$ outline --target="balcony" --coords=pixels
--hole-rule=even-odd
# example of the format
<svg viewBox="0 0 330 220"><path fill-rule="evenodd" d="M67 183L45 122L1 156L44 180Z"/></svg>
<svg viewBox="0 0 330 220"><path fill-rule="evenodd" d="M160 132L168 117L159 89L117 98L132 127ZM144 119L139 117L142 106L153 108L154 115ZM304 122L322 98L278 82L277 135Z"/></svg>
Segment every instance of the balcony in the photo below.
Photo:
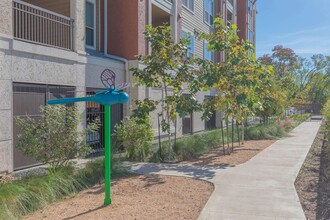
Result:
<svg viewBox="0 0 330 220"><path fill-rule="evenodd" d="M71 18L55 12L20 0L13 0L13 33L15 39L32 43L63 49L69 50L73 50L73 20ZM33 3L33 0L29 1Z"/></svg>
<svg viewBox="0 0 330 220"><path fill-rule="evenodd" d="M167 13L171 14L172 13L173 5L173 0L154 0L152 1L153 5L155 5L156 6Z"/></svg>
<svg viewBox="0 0 330 220"><path fill-rule="evenodd" d="M227 9L228 9L233 12L234 10L234 0L227 0Z"/></svg>

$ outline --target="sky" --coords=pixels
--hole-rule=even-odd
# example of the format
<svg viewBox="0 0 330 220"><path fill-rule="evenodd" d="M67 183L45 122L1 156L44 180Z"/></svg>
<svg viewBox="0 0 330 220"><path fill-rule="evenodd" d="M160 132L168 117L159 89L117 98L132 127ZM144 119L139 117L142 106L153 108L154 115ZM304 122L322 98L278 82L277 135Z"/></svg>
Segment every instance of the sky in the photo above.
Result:
<svg viewBox="0 0 330 220"><path fill-rule="evenodd" d="M319 53L326 55L330 55L330 0L257 0L257 7L258 12L257 17L256 49L258 58L264 54L272 54L272 48L276 45L282 45L285 47L293 49L297 54L306 58Z"/></svg>

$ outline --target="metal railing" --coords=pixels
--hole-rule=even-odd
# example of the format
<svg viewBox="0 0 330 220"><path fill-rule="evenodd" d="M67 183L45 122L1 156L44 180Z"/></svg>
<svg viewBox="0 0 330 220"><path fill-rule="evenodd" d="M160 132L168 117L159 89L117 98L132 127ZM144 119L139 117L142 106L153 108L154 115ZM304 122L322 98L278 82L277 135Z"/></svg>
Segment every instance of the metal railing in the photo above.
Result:
<svg viewBox="0 0 330 220"><path fill-rule="evenodd" d="M13 0L13 28L14 38L25 41L54 47L64 49L73 50L73 19L62 15L39 7L19 0Z"/></svg>

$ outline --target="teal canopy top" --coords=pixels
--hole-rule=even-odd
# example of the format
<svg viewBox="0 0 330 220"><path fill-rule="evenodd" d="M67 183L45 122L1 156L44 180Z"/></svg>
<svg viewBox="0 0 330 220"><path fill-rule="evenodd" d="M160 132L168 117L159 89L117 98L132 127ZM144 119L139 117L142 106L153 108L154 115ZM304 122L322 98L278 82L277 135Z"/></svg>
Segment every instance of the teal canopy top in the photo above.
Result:
<svg viewBox="0 0 330 220"><path fill-rule="evenodd" d="M76 102L93 101L102 105L111 105L120 103L121 104L126 103L129 99L129 95L125 92L117 90L119 89L115 89L111 91L108 90L99 92L92 96L76 98L64 98L52 100L48 101L48 104L67 104Z"/></svg>

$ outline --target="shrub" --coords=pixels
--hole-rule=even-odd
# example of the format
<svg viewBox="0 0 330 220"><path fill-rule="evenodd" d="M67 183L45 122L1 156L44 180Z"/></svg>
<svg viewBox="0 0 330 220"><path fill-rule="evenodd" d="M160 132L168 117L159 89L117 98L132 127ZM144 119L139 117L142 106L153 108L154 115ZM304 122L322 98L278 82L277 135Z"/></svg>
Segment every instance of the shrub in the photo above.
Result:
<svg viewBox="0 0 330 220"><path fill-rule="evenodd" d="M126 117L120 124L116 125L115 131L115 135L119 143L120 143L125 147L126 151L126 157L131 160L144 161L150 155L152 148L151 140L153 140L154 136L149 120L145 123L138 123L138 119L134 117Z"/></svg>
<svg viewBox="0 0 330 220"><path fill-rule="evenodd" d="M195 158L212 149L220 146L222 142L221 141L221 135L220 130L213 130L215 131L211 131L200 134L196 134L191 136L185 137L178 139L176 144L173 148L178 160L187 160Z"/></svg>
<svg viewBox="0 0 330 220"><path fill-rule="evenodd" d="M73 176L73 167L63 167L48 175L40 176L31 176L24 179L4 184L0 186L0 219L15 219L39 209L39 208L64 196L72 194L77 192L84 188L84 184L82 183Z"/></svg>
<svg viewBox="0 0 330 220"><path fill-rule="evenodd" d="M270 140L279 138L285 136L286 132L285 127L285 122L276 122L278 123L265 125L263 124L261 125L251 126L246 129L246 133L245 136L246 140L262 140L266 139Z"/></svg>
<svg viewBox="0 0 330 220"><path fill-rule="evenodd" d="M94 123L90 124L87 128L80 131L78 129L81 119L76 107L67 107L63 105L56 105L54 106L49 105L41 107L42 119L35 119L28 116L25 119L17 117L16 122L20 130L17 147L19 149L25 154L34 158L39 161L49 165L49 170L53 172L60 167L66 166L71 158L86 156L92 149L87 145L85 140L87 132L97 131L98 125Z"/></svg>
<svg viewBox="0 0 330 220"><path fill-rule="evenodd" d="M15 180L11 182L0 184L0 219L21 219L22 216L28 214L41 208L48 204L67 196L73 195L84 189L85 189L98 183L103 183L104 179L104 158L98 159L88 162L84 168L77 170L70 166L60 168L49 174L40 176L35 175L31 175L22 179ZM129 170L121 166L120 161L115 159L116 160L112 160L112 177L125 175L129 174Z"/></svg>

